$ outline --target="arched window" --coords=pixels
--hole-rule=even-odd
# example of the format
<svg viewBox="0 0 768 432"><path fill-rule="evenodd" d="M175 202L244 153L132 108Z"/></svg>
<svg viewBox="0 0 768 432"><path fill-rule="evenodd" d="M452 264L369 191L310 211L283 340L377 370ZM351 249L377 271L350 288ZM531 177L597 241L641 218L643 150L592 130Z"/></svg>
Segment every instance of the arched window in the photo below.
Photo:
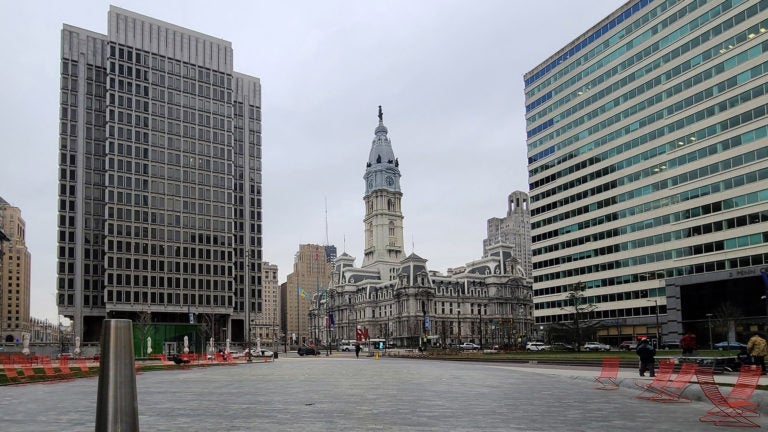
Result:
<svg viewBox="0 0 768 432"><path fill-rule="evenodd" d="M392 199L388 199L387 202L387 207L388 211L394 211L394 205Z"/></svg>

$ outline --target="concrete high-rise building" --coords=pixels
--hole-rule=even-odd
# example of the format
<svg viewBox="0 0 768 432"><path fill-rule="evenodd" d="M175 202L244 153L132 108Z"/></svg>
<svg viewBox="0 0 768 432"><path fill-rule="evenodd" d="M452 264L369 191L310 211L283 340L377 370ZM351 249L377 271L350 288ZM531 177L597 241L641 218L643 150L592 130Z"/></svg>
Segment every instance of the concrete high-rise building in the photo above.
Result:
<svg viewBox="0 0 768 432"><path fill-rule="evenodd" d="M251 341L260 340L262 345L268 345L271 347L279 342L280 325L279 300L278 266L267 262L262 262L262 294L261 301L258 305L258 309L251 315L252 330Z"/></svg>
<svg viewBox="0 0 768 432"><path fill-rule="evenodd" d="M504 244L512 246L515 256L526 273L526 277L531 278L532 272L531 237L530 210L528 204L528 194L522 191L514 191L508 197L508 209L507 216L503 218L490 218L487 222L487 238L483 240L483 256L487 256L493 245Z"/></svg>
<svg viewBox="0 0 768 432"><path fill-rule="evenodd" d="M571 313L564 311L568 290L580 283L585 284L585 300L594 307L588 318L604 323L600 338L613 344L641 333L677 341L682 330L699 332L699 343L706 343L707 321L712 315L725 325L713 330L717 340L745 340L748 330L764 323L766 311L759 271L768 264L768 181L768 128L766 120L768 81L768 2L735 0L700 1L633 0L629 1L525 75L525 85L536 324L543 325L571 320ZM747 320L735 325L737 317Z"/></svg>
<svg viewBox="0 0 768 432"><path fill-rule="evenodd" d="M261 91L259 79L233 71L233 51L231 42L112 6L108 12L108 34L101 34L64 24L61 36L61 65L59 163L58 273L57 302L61 314L73 319L74 334L85 342L98 340L103 318L133 318L150 312L154 323L184 323L205 321L205 328L218 340L245 341L250 315L260 308L262 244L261 213Z"/></svg>
<svg viewBox="0 0 768 432"><path fill-rule="evenodd" d="M0 341L9 342L21 341L23 333L30 333L30 315L31 257L25 242L26 227L19 208L13 206L0 197L0 236L6 241L0 241Z"/></svg>
<svg viewBox="0 0 768 432"><path fill-rule="evenodd" d="M327 260L324 246L312 244L301 244L294 258L293 272L287 275L286 282L281 288L282 310L284 319L283 326L286 340L288 344L299 345L308 344L313 338L310 332L311 326L309 314L312 305L318 303L318 294L327 289L330 279L331 264Z"/></svg>

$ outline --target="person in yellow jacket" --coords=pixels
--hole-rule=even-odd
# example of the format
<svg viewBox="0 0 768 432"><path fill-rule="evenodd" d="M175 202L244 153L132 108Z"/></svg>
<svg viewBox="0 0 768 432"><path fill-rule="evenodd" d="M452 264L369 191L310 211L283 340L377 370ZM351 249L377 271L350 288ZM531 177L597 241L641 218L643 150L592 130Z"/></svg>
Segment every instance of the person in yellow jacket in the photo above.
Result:
<svg viewBox="0 0 768 432"><path fill-rule="evenodd" d="M764 375L766 371L765 360L765 356L768 355L768 344L764 338L760 334L756 333L749 340L747 346L747 350L752 359L754 365L758 365L762 368L762 372Z"/></svg>

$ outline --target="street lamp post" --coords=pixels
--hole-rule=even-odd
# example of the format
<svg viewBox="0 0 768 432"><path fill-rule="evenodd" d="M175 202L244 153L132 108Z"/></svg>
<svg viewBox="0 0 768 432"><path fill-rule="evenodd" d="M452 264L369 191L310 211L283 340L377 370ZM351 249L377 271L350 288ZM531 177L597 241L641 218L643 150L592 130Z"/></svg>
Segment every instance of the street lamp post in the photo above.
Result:
<svg viewBox="0 0 768 432"><path fill-rule="evenodd" d="M658 305L658 299L649 299L648 302L653 302L655 306L656 329L656 338L657 348L661 346L660 334L660 330Z"/></svg>
<svg viewBox="0 0 768 432"><path fill-rule="evenodd" d="M709 313L706 314L709 331L709 340L710 350L714 349L713 348L712 331L711 321L711 318L713 314Z"/></svg>

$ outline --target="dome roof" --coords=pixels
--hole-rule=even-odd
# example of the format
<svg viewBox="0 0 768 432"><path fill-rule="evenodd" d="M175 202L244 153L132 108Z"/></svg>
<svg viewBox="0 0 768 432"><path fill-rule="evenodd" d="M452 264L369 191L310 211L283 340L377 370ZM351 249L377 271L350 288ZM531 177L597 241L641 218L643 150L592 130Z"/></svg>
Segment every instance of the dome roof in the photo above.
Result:
<svg viewBox="0 0 768 432"><path fill-rule="evenodd" d="M395 160L394 152L393 152L390 141L387 135L389 131L383 123L383 114L380 105L379 107L379 123L375 130L375 136L372 142L368 163L371 165L386 163L393 164Z"/></svg>

